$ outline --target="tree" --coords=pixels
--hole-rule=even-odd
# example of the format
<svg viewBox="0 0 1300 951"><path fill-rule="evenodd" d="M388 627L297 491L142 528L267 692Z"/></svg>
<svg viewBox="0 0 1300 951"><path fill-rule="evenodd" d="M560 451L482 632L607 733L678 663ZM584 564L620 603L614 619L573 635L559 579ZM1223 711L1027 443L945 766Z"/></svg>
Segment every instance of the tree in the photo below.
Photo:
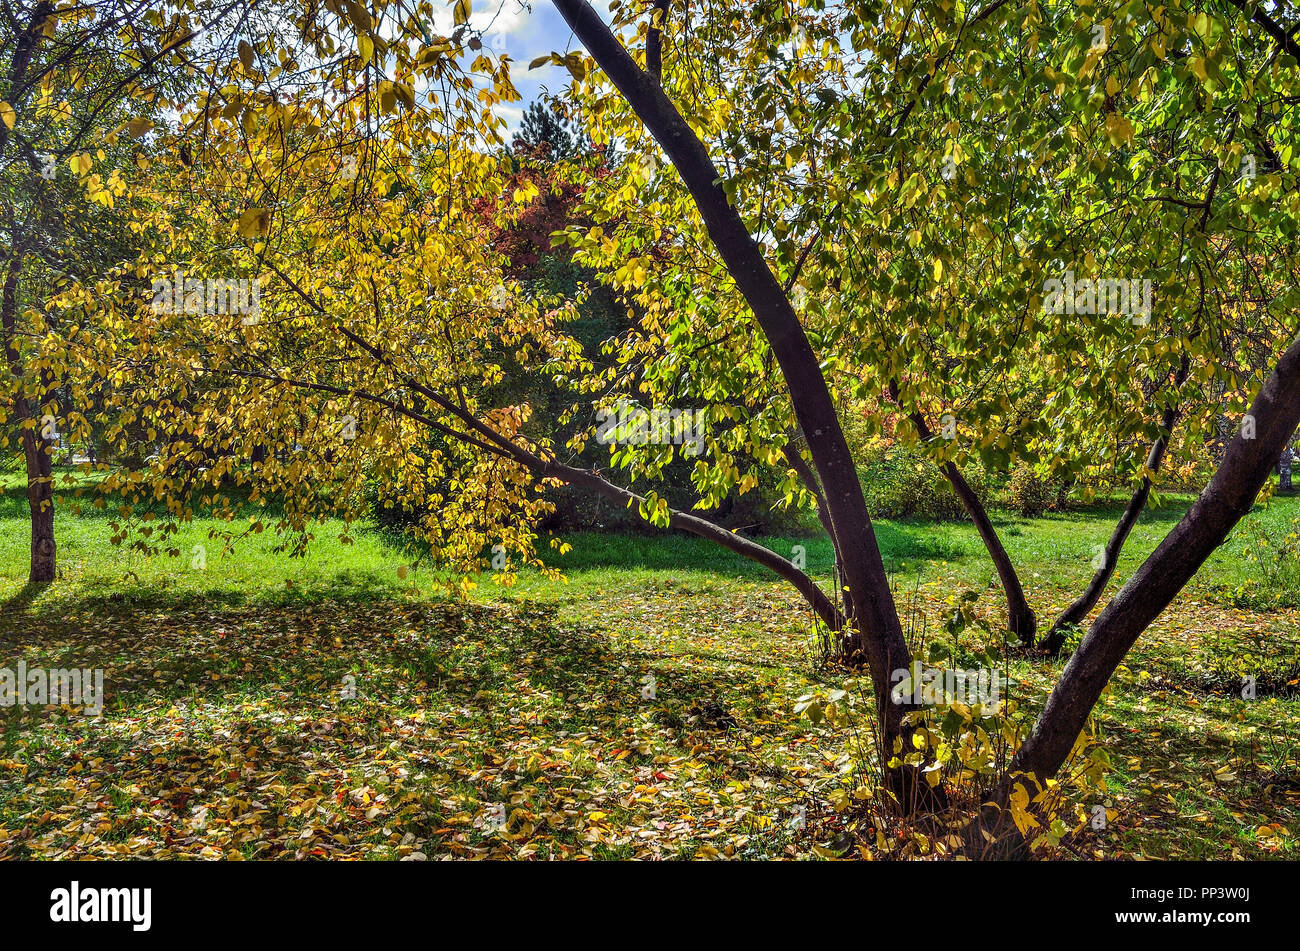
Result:
<svg viewBox="0 0 1300 951"><path fill-rule="evenodd" d="M26 467L31 528L30 582L49 583L57 574L52 459L62 424L83 435L88 424L83 414L61 421L55 394L62 384L57 368L69 362L59 352L76 328L60 327L39 296L24 292L24 285L44 281L47 290L74 277L93 280L113 247L122 248L123 241L103 240L106 212L85 213L93 203L109 209L124 192L121 140L129 140L123 107L135 100L131 137L145 135L163 106L163 94L179 62L178 52L195 39L200 23L178 8L153 7L133 0L113 0L58 6L48 0L7 4L0 27L0 194L3 200L3 259L0 263L0 334L7 370L1 418L16 430ZM238 4L210 4L205 13L217 21ZM0 447L11 444L7 432Z"/></svg>
<svg viewBox="0 0 1300 951"><path fill-rule="evenodd" d="M880 668L907 656L859 490L844 477L848 453L815 355L787 295L733 201L732 186L677 105L665 95L662 78L640 65L584 0L555 0L556 6L634 114L667 153L699 211L713 245L762 328L779 366L803 433L808 438L813 474L820 479L852 609L853 645L865 655L880 692ZM1102 688L1136 637L1171 599L1252 503L1278 451L1300 417L1299 342L1287 350L1256 398L1251 417L1270 421L1255 440L1237 436L1205 494L1099 619L1067 669L1031 735L1015 759L1008 782L1020 771L1049 779L1066 760ZM947 23L936 55L915 59L926 64L921 70L903 73L884 102L905 119L922 100L943 88L933 64L944 64L984 29L994 34L1004 23L1001 2L968 11L958 25ZM1186 30L1167 17L1156 20L1158 31L1143 38L1162 60L1166 42L1205 50L1210 40L1223 39L1224 31L1201 12ZM1206 76L1205 85L1221 81L1222 42L1206 56L1191 55L1188 72ZM1105 119L1113 141L1128 142L1134 138L1130 121L1108 110ZM893 727L887 702L878 713L885 741L901 739L901 728ZM1292 231L1293 201L1268 210L1275 222ZM615 17L615 27L634 21L634 10ZM1285 135L1286 126L1273 125L1268 134ZM645 35L656 35L662 27L652 22ZM1102 46L1091 59L1094 65L1106 48ZM1255 41L1255 58L1265 54ZM891 60L899 63L900 45Z"/></svg>
<svg viewBox="0 0 1300 951"><path fill-rule="evenodd" d="M544 149L546 159L550 161L564 161L574 157L584 150L584 138L581 128L573 123L564 113L557 103L538 100L531 103L521 119L520 130L514 141L514 149L535 152Z"/></svg>
<svg viewBox="0 0 1300 951"><path fill-rule="evenodd" d="M692 532L763 564L795 587L873 680L882 768L900 809L938 808L948 792L927 782L925 710L890 697L891 676L913 662L840 420L845 391L894 397L914 423L959 398L969 445L929 445L936 459L1007 463L1054 438L1063 447L1049 464L1082 469L1096 445L1159 439L1164 419L1129 418L1143 396L1164 392L1187 358L1187 383L1210 387L1223 335L1214 263L1218 257L1284 254L1299 211L1287 165L1240 189L1209 188L1243 157L1221 129L1251 101L1258 145L1289 155L1294 131L1275 103L1290 93L1295 65L1274 60L1273 35L1230 15L1147 13L1099 22L1069 3L1021 11L998 0L970 9L841 6L791 17L780 4L722 10L616 7L612 30L584 0L554 1L590 54L558 54L599 145L620 150L617 173L591 186L605 219L561 238L635 303L638 328L613 367L596 367L566 329L566 304L522 295L479 231L478 201L493 200L507 221L537 193L510 180L491 106L514 93L502 61L481 52L463 73L458 57L483 45L463 20L444 38L391 14L315 10L299 27L316 46L317 62L262 72L255 57L284 51L273 36L252 46L255 55L213 65L213 90L182 117L179 129L209 132L170 195L160 179L158 204L202 194L209 229L194 233L160 222L158 248L118 281L114 350L101 372L144 380L126 413L187 437L143 478L122 472L107 487L162 498L177 517L218 496L229 478L287 498L283 528L307 538L309 517L327 510L357 517L360 479L370 470L426 514L420 527L436 556L473 568L494 548L516 563L535 559L532 520L546 510L538 491L561 481L638 508L651 523ZM1006 773L974 778L1011 811L1068 760L1096 698L1130 646L1249 508L1300 414L1300 341L1288 346L1253 400L1251 436L1239 432L1203 496L1092 626ZM572 465L573 450L524 433L531 406L494 400L506 348L598 405L607 395L700 399L709 419L693 478L705 512L730 490L754 487L760 467L779 472L788 501L816 505L835 548L841 591L830 597L787 557L615 481L617 471L654 475L683 448L648 441L615 448L609 470ZM205 311L128 316L159 261L258 275L264 294L257 322ZM1164 302L1156 328L1108 311L1083 325L1045 306L1049 282L1066 260L1100 280L1104 265L1154 277ZM1250 301L1294 334L1294 291L1271 292ZM254 471L239 462L268 441L276 447ZM417 106L416 90L434 82L440 93ZM1195 214L1161 215L1168 204Z"/></svg>

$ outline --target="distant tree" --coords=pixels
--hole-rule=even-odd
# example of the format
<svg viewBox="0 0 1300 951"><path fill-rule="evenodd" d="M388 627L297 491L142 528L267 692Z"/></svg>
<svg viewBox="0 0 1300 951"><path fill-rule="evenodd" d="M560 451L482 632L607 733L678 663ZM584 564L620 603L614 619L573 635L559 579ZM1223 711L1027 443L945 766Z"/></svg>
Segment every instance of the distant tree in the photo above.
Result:
<svg viewBox="0 0 1300 951"><path fill-rule="evenodd" d="M515 152L523 151L541 155L552 161L565 161L586 150L586 137L577 123L570 119L556 103L539 100L533 102L524 113L518 135L514 139L513 147Z"/></svg>

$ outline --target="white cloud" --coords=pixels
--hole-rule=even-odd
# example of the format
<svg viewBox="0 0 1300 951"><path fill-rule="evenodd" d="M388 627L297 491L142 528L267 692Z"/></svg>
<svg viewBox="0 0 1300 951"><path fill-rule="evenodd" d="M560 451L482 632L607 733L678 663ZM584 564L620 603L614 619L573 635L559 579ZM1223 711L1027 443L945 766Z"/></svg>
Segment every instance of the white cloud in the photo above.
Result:
<svg viewBox="0 0 1300 951"><path fill-rule="evenodd" d="M484 4L475 4L471 11L470 26L490 37L494 35L511 36L523 30L532 15L516 0L493 0ZM431 26L432 32L449 35L455 28L451 3L447 3L436 10Z"/></svg>
<svg viewBox="0 0 1300 951"><path fill-rule="evenodd" d="M524 111L521 107L509 105L498 105L493 108L493 114L506 121L508 127L505 137L508 141L518 131Z"/></svg>

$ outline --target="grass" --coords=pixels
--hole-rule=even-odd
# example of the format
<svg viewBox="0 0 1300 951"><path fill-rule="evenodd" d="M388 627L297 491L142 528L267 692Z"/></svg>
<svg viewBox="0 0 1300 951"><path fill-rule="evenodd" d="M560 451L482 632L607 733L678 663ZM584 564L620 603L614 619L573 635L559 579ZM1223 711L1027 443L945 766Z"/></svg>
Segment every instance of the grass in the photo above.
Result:
<svg viewBox="0 0 1300 951"><path fill-rule="evenodd" d="M341 525L325 523L305 558L287 558L268 535L252 536L224 557L208 534L230 526L200 518L180 535L181 558L147 557L110 545L107 516L60 498L58 524L62 577L40 591L25 585L28 536L22 497L11 479L0 499L0 665L103 667L108 698L101 718L49 706L0 709L0 857L167 856L196 857L799 857L827 854L844 821L828 804L845 782L847 735L792 713L794 699L810 690L863 685L813 663L808 612L785 587L745 560L684 536L578 534L568 555L553 555L567 582L526 571L510 589L485 574L469 603L447 600L436 572L400 570L414 559L393 536L365 527L340 544ZM1097 712L1114 765L1105 794L1115 816L1104 830L1084 829L1070 841L1084 855L1208 858L1300 857L1293 834L1300 822L1300 661L1294 600L1270 590L1271 609L1244 606L1230 593L1260 572L1244 553L1258 524L1280 529L1300 514L1293 497L1262 508L1141 640ZM976 589L985 616L997 620L996 580L969 525L881 521L876 531L901 593L932 631L961 590ZM1065 606L1089 574L1093 547L1104 542L1119 511L1115 505L1035 519L1001 517L999 526L1042 619ZM1127 578L1188 504L1177 498L1144 516L1120 561ZM829 576L830 546L816 538L768 539L778 551L804 545L810 572ZM1060 663L1016 661L1013 672L1028 692L1047 688ZM1257 675L1257 699L1241 699L1240 677ZM206 567L193 568L193 545L207 545ZM807 811L806 830L791 822L799 805Z"/></svg>

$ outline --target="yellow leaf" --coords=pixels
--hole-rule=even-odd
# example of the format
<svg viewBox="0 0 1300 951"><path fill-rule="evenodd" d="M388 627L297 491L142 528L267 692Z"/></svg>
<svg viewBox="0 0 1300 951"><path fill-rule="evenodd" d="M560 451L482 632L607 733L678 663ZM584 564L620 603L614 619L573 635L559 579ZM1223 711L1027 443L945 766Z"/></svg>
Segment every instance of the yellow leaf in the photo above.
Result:
<svg viewBox="0 0 1300 951"><path fill-rule="evenodd" d="M563 62L566 67L576 82L582 82L585 78L587 70L585 61L581 54L571 53L565 57Z"/></svg>
<svg viewBox="0 0 1300 951"><path fill-rule="evenodd" d="M0 101L0 118L8 128L12 129L16 121L16 113L14 109L8 102Z"/></svg>
<svg viewBox="0 0 1300 951"><path fill-rule="evenodd" d="M261 208L251 208L240 216L237 226L238 233L245 238L256 238L262 235L267 231L269 224L269 213L267 209Z"/></svg>
<svg viewBox="0 0 1300 951"><path fill-rule="evenodd" d="M1040 825L1028 812L1029 798L1028 793L1022 784L1018 783L1013 788L1008 804L1014 822L1022 835L1027 834L1029 829Z"/></svg>
<svg viewBox="0 0 1300 951"><path fill-rule="evenodd" d="M1077 74L1076 79L1083 79L1090 75L1105 52L1105 47L1091 49L1086 55L1084 61Z"/></svg>
<svg viewBox="0 0 1300 951"><path fill-rule="evenodd" d="M1112 113L1106 116L1106 133L1112 144L1118 146L1126 143L1132 140L1134 136L1134 127L1128 119L1120 115Z"/></svg>
<svg viewBox="0 0 1300 951"><path fill-rule="evenodd" d="M136 117L128 122L128 131L133 138L141 138L153 128L153 123L148 117Z"/></svg>

